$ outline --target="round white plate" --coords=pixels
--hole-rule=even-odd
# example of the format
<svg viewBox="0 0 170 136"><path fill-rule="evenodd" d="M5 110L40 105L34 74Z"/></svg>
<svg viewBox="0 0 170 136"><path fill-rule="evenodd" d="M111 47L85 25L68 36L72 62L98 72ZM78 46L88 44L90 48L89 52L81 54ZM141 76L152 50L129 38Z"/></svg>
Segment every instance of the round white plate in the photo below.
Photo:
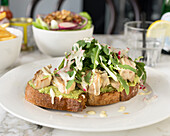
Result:
<svg viewBox="0 0 170 136"><path fill-rule="evenodd" d="M69 130L82 131L114 131L131 129L146 126L160 121L169 117L170 113L170 106L167 105L170 103L170 85L165 76L159 72L150 68L147 68L147 76L148 74L147 83L149 85L148 89L152 88L153 92L148 95L138 95L130 100L125 102L118 102L120 103L105 106L93 107L87 107L83 112L73 113L63 111L49 110L41 108L32 104L28 102L24 99L24 93L27 82L32 78L35 72L44 66L52 64L54 69L56 67L61 63L62 58L54 58L51 59L40 61L35 62L18 67L5 74L0 80L0 104L5 110L14 115L20 118L30 122L49 127ZM106 111L108 116L103 118L99 116L101 111ZM96 115L89 115L85 112L91 110L96 111ZM125 111L119 112L118 111L121 105L126 107ZM67 116L71 114L73 116ZM158 96L157 98L154 96Z"/></svg>

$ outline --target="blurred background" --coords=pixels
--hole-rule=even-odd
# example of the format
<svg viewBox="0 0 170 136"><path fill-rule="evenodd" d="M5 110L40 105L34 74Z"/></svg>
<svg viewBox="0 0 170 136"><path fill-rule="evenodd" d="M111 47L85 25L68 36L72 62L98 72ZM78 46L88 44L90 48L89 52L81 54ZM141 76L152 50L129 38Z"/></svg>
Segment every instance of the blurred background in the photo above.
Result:
<svg viewBox="0 0 170 136"><path fill-rule="evenodd" d="M160 19L163 0L110 0L112 1L111 6L109 6L110 2L109 0L64 0L61 5L60 9L63 9L70 10L77 13L81 11L87 11L92 17L93 23L95 27L94 32L94 34L106 34L108 30L109 24L110 21L114 21L114 27L112 32L109 33L116 34L122 34L123 32L123 27L125 22L135 20L140 20L140 13L143 11L147 12L146 13L146 20L153 21ZM48 14L57 9L57 5L59 1L60 0L10 0L9 3L9 7L13 14L13 17L22 17L31 16L28 12L30 6L32 1L38 1L33 12L33 17L35 18L37 14ZM113 10L114 13L112 13ZM112 7L112 11L111 10Z"/></svg>

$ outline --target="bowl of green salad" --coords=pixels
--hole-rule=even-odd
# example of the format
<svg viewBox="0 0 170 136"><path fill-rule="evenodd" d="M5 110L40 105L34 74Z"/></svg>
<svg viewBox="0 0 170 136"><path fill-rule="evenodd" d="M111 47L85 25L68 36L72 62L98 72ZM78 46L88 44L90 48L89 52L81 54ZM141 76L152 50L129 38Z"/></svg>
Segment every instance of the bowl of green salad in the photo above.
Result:
<svg viewBox="0 0 170 136"><path fill-rule="evenodd" d="M92 24L92 21L90 15L86 12L81 12L78 14L70 11L64 10L60 11L56 11L49 14L45 16L46 15L38 15L36 19L33 23L33 33L35 41L40 51L45 54L54 57L59 56L63 56L64 53L67 52L71 51L72 45L77 41L86 37L92 37L94 28Z"/></svg>

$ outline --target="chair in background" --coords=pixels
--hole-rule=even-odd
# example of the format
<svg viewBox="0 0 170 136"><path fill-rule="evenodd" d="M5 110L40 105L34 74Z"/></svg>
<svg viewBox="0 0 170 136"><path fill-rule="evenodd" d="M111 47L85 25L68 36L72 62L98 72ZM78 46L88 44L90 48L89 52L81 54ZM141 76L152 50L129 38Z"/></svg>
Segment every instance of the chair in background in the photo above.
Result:
<svg viewBox="0 0 170 136"><path fill-rule="evenodd" d="M114 32L116 20L117 17L115 5L113 0L105 0L105 2L108 6L109 7L110 17L109 24L107 29L106 34L112 34ZM34 16L34 12L38 4L41 0L30 0L32 1L28 4L26 12L26 17L30 17L33 18ZM129 1L131 4L132 5L135 16L135 20L140 20L140 9L138 3L138 1L136 0L129 0ZM58 0L56 7L56 10L60 10L62 5L63 4L65 0Z"/></svg>

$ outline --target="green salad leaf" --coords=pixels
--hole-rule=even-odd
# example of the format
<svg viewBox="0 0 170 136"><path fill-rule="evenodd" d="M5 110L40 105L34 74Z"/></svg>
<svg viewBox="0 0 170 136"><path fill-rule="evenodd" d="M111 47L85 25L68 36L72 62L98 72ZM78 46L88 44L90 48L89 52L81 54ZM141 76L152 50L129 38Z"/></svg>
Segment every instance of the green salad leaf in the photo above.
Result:
<svg viewBox="0 0 170 136"><path fill-rule="evenodd" d="M32 22L32 25L37 28L45 30L49 30L49 26L46 22L45 23L41 17L37 17L39 18L36 18L35 22ZM87 18L88 21L86 25L82 28L79 30L83 30L91 28L92 24L92 20L90 15L86 12L80 12L79 15L83 17ZM71 30L57 30L60 31L73 31Z"/></svg>
<svg viewBox="0 0 170 136"><path fill-rule="evenodd" d="M82 30L91 28L92 24L92 20L90 15L86 12L80 12L79 15L88 19L87 25L82 28Z"/></svg>
<svg viewBox="0 0 170 136"><path fill-rule="evenodd" d="M71 78L75 73L74 79L67 82L67 84L66 88L70 88L74 81L79 84L81 84L84 80L87 84L91 85L93 82L96 69L99 70L107 72L109 78L111 78L115 81L120 83L120 88L116 90L121 92L124 88L127 95L129 94L129 86L133 84L133 85L137 83L135 80L132 84L127 78L126 80L120 75L120 71L123 70L129 70L135 73L135 78L138 79L142 79L145 84L146 78L146 72L144 67L145 65L144 63L135 61L133 62L137 65L136 66L135 68L128 65L124 65L122 64L120 58L121 60L124 57L128 58L131 62L133 60L125 55L122 55L121 58L120 57L117 53L111 50L108 45L103 46L96 40L92 38L87 38L83 40L79 40L76 45L72 48L72 53L79 54L75 57L72 57L75 55L71 55L71 58L67 56L71 54L66 54L66 58L70 61L75 62L70 65L69 71L67 71L67 72ZM64 59L58 68L58 70L64 68L65 59ZM77 61L81 61L77 64L83 68L77 69L76 70L77 63ZM83 56L83 59L80 59L79 56Z"/></svg>
<svg viewBox="0 0 170 136"><path fill-rule="evenodd" d="M64 58L58 68L58 70L62 69L64 66L65 59Z"/></svg>
<svg viewBox="0 0 170 136"><path fill-rule="evenodd" d="M146 78L147 78L146 72L144 66L145 68L145 64L142 62L137 62L135 61L137 69L137 75L142 79L144 83L146 82Z"/></svg>
<svg viewBox="0 0 170 136"><path fill-rule="evenodd" d="M129 87L126 81L117 73L117 75L116 75L118 80L119 80L121 84L125 90L125 91L128 96L129 92Z"/></svg>
<svg viewBox="0 0 170 136"><path fill-rule="evenodd" d="M89 83L91 76L91 71L89 71L87 75L84 77L85 81L85 82L89 84L90 82Z"/></svg>
<svg viewBox="0 0 170 136"><path fill-rule="evenodd" d="M45 23L40 17L35 20L37 21L32 23L34 27L45 30L49 30L49 27L47 23Z"/></svg>
<svg viewBox="0 0 170 136"><path fill-rule="evenodd" d="M66 89L69 89L72 85L74 82L74 80L70 80L67 82Z"/></svg>

